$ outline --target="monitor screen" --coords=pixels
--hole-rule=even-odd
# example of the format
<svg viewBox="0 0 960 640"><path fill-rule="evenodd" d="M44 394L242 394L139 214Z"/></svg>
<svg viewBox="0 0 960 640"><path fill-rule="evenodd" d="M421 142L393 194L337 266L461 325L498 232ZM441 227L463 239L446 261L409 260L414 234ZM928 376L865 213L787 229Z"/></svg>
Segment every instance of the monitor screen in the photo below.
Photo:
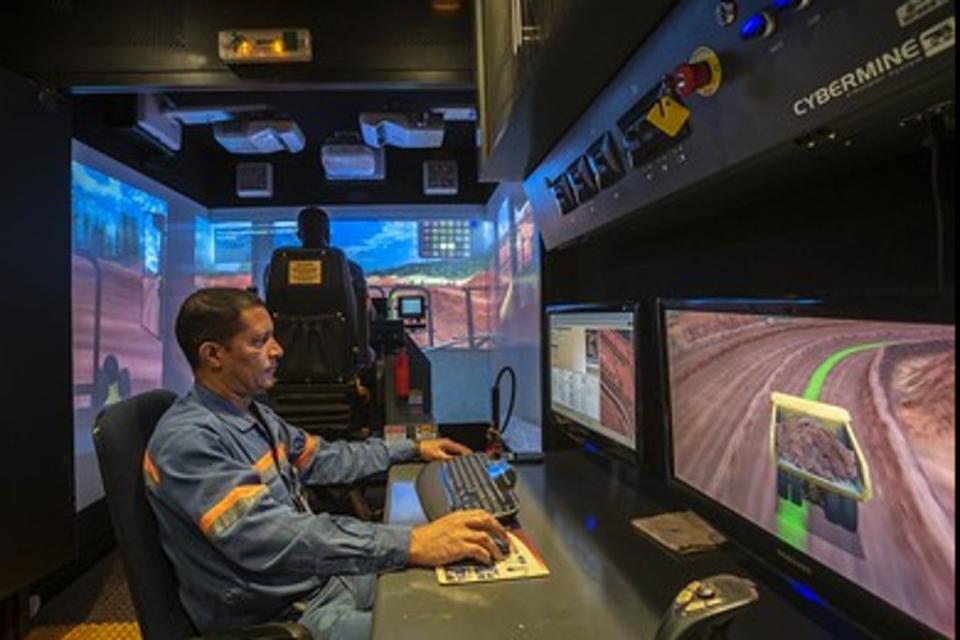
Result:
<svg viewBox="0 0 960 640"><path fill-rule="evenodd" d="M676 480L765 530L781 541L934 630L954 637L955 513L955 325L861 320L811 314L671 308L664 308L673 474Z"/></svg>
<svg viewBox="0 0 960 640"><path fill-rule="evenodd" d="M636 450L637 385L636 380L635 314L633 310L620 309L613 311L590 310L561 312L551 311L549 319L551 394L551 408L554 413L568 419L613 442Z"/></svg>
<svg viewBox="0 0 960 640"><path fill-rule="evenodd" d="M424 314L424 300L422 296L401 296L398 301L399 309L398 313L400 318L409 319L421 319Z"/></svg>

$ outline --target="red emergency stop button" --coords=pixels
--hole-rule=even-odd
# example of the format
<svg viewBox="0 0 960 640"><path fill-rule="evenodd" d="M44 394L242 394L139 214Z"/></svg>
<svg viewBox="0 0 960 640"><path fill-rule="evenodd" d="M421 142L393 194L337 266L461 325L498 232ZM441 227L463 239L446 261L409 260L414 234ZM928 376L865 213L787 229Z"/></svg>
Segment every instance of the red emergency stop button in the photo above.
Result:
<svg viewBox="0 0 960 640"><path fill-rule="evenodd" d="M673 88L677 94L683 97L689 96L697 90L710 84L712 79L712 73L710 65L706 62L693 62L681 64L675 68L672 75L673 81Z"/></svg>

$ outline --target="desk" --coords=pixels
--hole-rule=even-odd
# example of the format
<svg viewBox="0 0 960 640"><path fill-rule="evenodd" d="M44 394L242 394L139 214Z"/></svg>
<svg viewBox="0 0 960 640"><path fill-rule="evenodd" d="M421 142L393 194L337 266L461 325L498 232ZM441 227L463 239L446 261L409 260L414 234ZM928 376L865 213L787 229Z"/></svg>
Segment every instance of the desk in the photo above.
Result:
<svg viewBox="0 0 960 640"><path fill-rule="evenodd" d="M543 465L519 466L520 524L541 553L552 574L544 578L471 585L440 586L433 570L415 569L383 575L378 579L373 617L374 640L469 640L473 638L575 640L650 639L673 596L691 579L726 571L752 577L758 583L761 603L741 613L730 628L729 640L765 638L812 640L837 637L838 629L832 619L830 634L781 594L765 586L744 564L745 557L734 548L693 558L675 558L632 530L630 518L662 512L666 508L638 489L635 483L622 480L575 451L550 453ZM385 516L388 522L415 524L425 521L412 483L421 465L400 465L391 469ZM855 632L845 629L838 631L841 637L858 637Z"/></svg>

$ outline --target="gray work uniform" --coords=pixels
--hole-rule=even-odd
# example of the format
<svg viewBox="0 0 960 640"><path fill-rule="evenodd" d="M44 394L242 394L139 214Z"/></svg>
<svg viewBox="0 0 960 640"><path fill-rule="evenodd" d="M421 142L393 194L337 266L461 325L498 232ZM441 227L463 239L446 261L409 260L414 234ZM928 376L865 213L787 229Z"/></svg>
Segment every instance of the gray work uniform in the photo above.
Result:
<svg viewBox="0 0 960 640"><path fill-rule="evenodd" d="M163 415L148 445L144 461L147 495L158 522L161 542L177 573L181 601L200 632L272 621L301 619L319 639L337 633L339 638L368 636L374 574L407 566L410 527L366 523L350 517L311 513L303 508L302 486L347 483L387 469L391 463L415 458L415 449L411 442L387 443L375 438L362 443L329 442L289 425L264 404L253 403L263 423L198 383Z"/></svg>

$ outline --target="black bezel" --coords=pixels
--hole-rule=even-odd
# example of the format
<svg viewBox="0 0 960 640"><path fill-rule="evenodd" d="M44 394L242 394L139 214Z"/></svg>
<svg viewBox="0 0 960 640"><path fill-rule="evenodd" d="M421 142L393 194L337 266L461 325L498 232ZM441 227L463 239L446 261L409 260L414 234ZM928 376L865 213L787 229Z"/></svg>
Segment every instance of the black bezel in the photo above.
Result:
<svg viewBox="0 0 960 640"><path fill-rule="evenodd" d="M664 422L664 457L668 489L731 536L744 550L788 577L807 585L843 616L875 633L903 638L928 638L941 636L938 632L814 558L795 549L764 528L677 478L674 472L671 401L665 312L672 310L684 310L849 319L938 324L956 324L953 293L941 294L879 294L871 296L841 296L771 299L735 298L658 298L656 316L662 386L660 395ZM844 612L857 611L855 617Z"/></svg>
<svg viewBox="0 0 960 640"><path fill-rule="evenodd" d="M546 338L545 342L546 362L544 379L546 407L550 428L559 430L571 440L589 452L597 451L603 455L638 465L643 458L642 415L642 374L639 353L639 344L642 327L640 308L640 303L632 302L608 303L553 304L546 307ZM561 421L557 421L556 412L552 410L552 384L549 355L550 351L549 334L551 317L565 314L590 312L606 312L631 313L633 318L633 338L632 342L634 362L635 426L634 448L609 438L578 422L564 415Z"/></svg>
<svg viewBox="0 0 960 640"><path fill-rule="evenodd" d="M426 314L426 298L422 295L406 295L397 297L397 318L408 320L421 320L425 318ZM406 300L419 300L421 312L418 314L407 314L403 312L403 302Z"/></svg>

